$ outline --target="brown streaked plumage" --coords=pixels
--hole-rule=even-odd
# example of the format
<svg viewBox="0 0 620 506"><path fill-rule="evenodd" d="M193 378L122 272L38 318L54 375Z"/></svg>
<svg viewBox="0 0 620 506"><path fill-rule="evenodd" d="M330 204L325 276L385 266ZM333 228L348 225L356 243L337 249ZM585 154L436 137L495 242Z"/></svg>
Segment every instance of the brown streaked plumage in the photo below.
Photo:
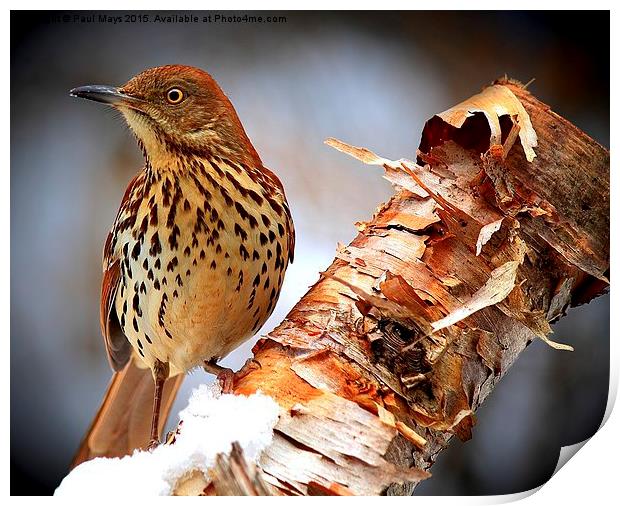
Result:
<svg viewBox="0 0 620 506"><path fill-rule="evenodd" d="M124 422L110 419L122 412L126 418L133 405L144 404L125 394L123 400L131 399L126 412L114 405L115 392L125 391L120 382L145 383L137 368L150 368L156 385L154 389L140 388L154 398L150 438L157 441L161 424L159 416L161 397L166 415L180 380L164 390L165 381L200 365L217 374L227 389L233 376L216 362L254 334L274 309L288 263L293 260L294 228L281 182L264 166L246 134L230 102L210 74L192 67L173 65L145 70L122 87L90 86L73 89L71 95L111 104L123 114L145 156L145 167L130 181L104 247L101 304L101 326L109 361L116 374L103 405L82 446L75 463L95 455L120 453L113 442L106 448L104 435L125 431Z"/></svg>

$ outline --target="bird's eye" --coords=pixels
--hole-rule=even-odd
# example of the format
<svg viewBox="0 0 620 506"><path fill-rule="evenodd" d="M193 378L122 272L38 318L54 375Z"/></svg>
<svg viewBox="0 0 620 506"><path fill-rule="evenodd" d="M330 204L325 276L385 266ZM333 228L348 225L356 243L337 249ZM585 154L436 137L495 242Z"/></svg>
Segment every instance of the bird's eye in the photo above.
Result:
<svg viewBox="0 0 620 506"><path fill-rule="evenodd" d="M178 88L171 88L171 89L167 91L166 96L167 101L171 104L175 105L180 103L185 97L183 91Z"/></svg>

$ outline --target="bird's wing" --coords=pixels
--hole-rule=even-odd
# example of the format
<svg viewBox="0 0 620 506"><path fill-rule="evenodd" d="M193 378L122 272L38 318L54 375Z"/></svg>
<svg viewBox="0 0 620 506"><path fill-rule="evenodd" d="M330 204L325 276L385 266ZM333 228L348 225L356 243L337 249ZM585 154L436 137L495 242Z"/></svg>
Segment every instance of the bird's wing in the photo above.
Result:
<svg viewBox="0 0 620 506"><path fill-rule="evenodd" d="M272 171L263 165L261 165L260 172L265 179L269 182L272 189L276 194L278 194L284 209L286 221L285 223L288 242L287 241L288 251L288 262L292 264L294 259L295 239L295 230L290 210L282 182L279 179Z"/></svg>
<svg viewBox="0 0 620 506"><path fill-rule="evenodd" d="M284 202L287 215L286 225L288 229L288 235L287 233L288 241L288 261L292 264L294 259L295 241L295 230L294 225L286 199L285 198Z"/></svg>
<svg viewBox="0 0 620 506"><path fill-rule="evenodd" d="M120 260L117 259L104 271L101 292L100 316L102 333L103 335L109 362L114 371L118 371L122 369L129 359L131 352L131 347L129 342L123 333L114 307L116 294L119 286L121 277Z"/></svg>
<svg viewBox="0 0 620 506"><path fill-rule="evenodd" d="M131 346L123 332L115 308L115 300L121 281L121 262L120 253L117 247L115 238L119 223L127 212L132 194L145 175L141 171L129 184L125 192L113 226L106 239L103 252L103 276L101 289L100 310L100 322L109 362L114 371L120 371L127 363L131 355Z"/></svg>

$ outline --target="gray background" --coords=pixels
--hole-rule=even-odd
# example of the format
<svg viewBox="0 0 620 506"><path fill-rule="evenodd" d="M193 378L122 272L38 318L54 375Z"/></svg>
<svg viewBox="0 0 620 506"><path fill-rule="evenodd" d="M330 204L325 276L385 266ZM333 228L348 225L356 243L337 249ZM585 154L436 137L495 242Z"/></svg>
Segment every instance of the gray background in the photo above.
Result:
<svg viewBox="0 0 620 506"><path fill-rule="evenodd" d="M67 97L69 88L85 84L121 84L146 67L172 63L196 65L210 72L229 95L264 162L280 176L286 188L298 234L296 261L288 271L279 305L260 335L274 327L331 261L337 242L348 243L355 235L354 221L366 219L392 192L377 169L365 166L323 145L329 135L372 149L385 157L414 157L424 120L479 91L483 85L504 74L525 81L536 78L531 91L604 145L609 143L609 13L417 13L286 13L286 24L146 24L50 23L48 13L11 13L11 494L49 494L58 485L110 378L98 324L101 249L127 182L142 164L140 154L122 121L111 110ZM593 434L602 419L607 397L609 350L609 299L608 295L572 312L554 328L556 339L574 345L575 353L557 352L539 342L533 342L479 412L473 440L464 444L455 441L433 468L434 477L418 487L419 494L498 494L526 490L544 482L555 467L560 446L575 443ZM176 408L183 406L192 387L213 378L198 371L187 379ZM233 353L224 363L237 368L248 355L253 341Z"/></svg>

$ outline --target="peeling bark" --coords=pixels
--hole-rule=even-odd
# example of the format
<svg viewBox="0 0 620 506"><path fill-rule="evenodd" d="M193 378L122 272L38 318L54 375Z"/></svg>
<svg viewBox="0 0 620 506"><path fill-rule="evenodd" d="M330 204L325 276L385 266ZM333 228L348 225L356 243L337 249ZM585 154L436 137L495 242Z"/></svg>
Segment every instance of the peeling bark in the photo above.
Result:
<svg viewBox="0 0 620 506"><path fill-rule="evenodd" d="M236 393L249 394L259 390L275 399L283 409L271 444L258 463L264 480L281 494L410 494L454 434L462 440L470 439L476 410L527 345L538 336L556 348L571 349L550 340L550 323L562 316L568 307L584 303L607 290L609 280L609 152L515 83L503 79L467 101L429 120L423 131L417 162L386 160L367 150L331 140L327 143L367 163L382 166L396 193L368 222L357 224L359 233L350 245L339 247L334 262L275 330L258 342L253 351L261 366L235 384Z"/></svg>
<svg viewBox="0 0 620 506"><path fill-rule="evenodd" d="M230 455L218 455L216 465L212 472L212 481L211 483L214 494L220 496L239 496L243 495L250 496L259 496L270 495L267 485L263 481L255 466L245 460L241 447L237 444L233 444Z"/></svg>

